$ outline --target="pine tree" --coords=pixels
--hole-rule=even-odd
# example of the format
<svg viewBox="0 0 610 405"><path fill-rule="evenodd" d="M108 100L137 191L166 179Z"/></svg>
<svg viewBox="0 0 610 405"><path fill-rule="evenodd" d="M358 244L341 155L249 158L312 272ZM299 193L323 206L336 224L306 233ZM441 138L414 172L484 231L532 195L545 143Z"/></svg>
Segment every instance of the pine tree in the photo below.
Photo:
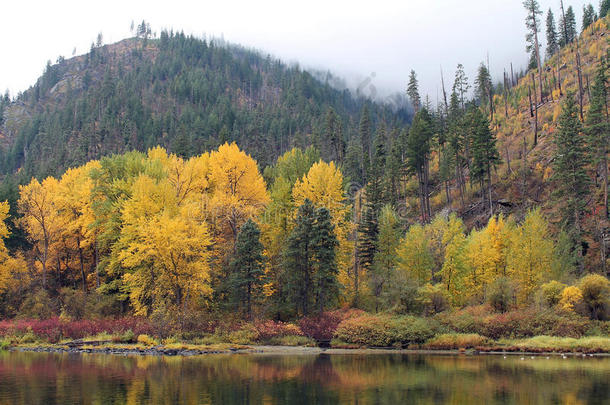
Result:
<svg viewBox="0 0 610 405"><path fill-rule="evenodd" d="M555 19L552 11L550 7L547 13L546 24L546 36L547 44L546 53L547 59L554 55L559 49Z"/></svg>
<svg viewBox="0 0 610 405"><path fill-rule="evenodd" d="M361 115L359 126L360 139L362 143L363 160L364 176L364 181L366 181L370 167L370 161L372 157L371 152L371 127L370 114L369 109L367 104L365 104L362 110Z"/></svg>
<svg viewBox="0 0 610 405"><path fill-rule="evenodd" d="M474 180L479 180L481 184L482 196L483 194L483 182L487 179L487 191L490 214L493 215L493 211L491 185L491 171L501 161L496 146L496 139L489 127L489 122L486 116L481 112L479 108L472 107L468 115L468 120L470 128L470 132L472 149L472 162L470 174Z"/></svg>
<svg viewBox="0 0 610 405"><path fill-rule="evenodd" d="M563 15L560 27L561 38L560 39L560 46L563 47L573 42L576 38L577 33L576 29L576 25L575 14L572 6L569 6Z"/></svg>
<svg viewBox="0 0 610 405"><path fill-rule="evenodd" d="M406 155L408 168L413 173L417 175L419 187L420 207L421 220L425 223L429 221L431 214L429 203L429 163L431 148L431 142L433 134L433 125L429 112L424 108L417 113L414 118L412 124L407 141Z"/></svg>
<svg viewBox="0 0 610 405"><path fill-rule="evenodd" d="M581 32L584 32L596 19L595 11L594 10L593 5L589 3L588 5L584 6L583 7L583 12L582 21Z"/></svg>
<svg viewBox="0 0 610 405"><path fill-rule="evenodd" d="M485 64L481 63L479 66L477 76L475 80L475 91L477 95L478 100L481 105L487 105L490 99L490 93L493 92L493 87L490 74Z"/></svg>
<svg viewBox="0 0 610 405"><path fill-rule="evenodd" d="M600 5L599 13L599 17L600 19L605 17L608 13L609 10L610 12L610 0L601 0Z"/></svg>
<svg viewBox="0 0 610 405"><path fill-rule="evenodd" d="M589 149L593 155L593 161L597 166L603 178L604 208L605 218L609 218L608 199L608 155L610 147L610 125L608 119L608 114L607 95L608 97L606 72L607 66L603 60L597 71L594 83L592 88L590 105L585 124L585 131L588 136Z"/></svg>
<svg viewBox="0 0 610 405"><path fill-rule="evenodd" d="M385 125L382 123L379 128L376 135L374 145L374 154L371 164L371 168L366 190L366 194L367 202L370 203L377 215L385 200L384 180L384 176L386 161L386 136Z"/></svg>
<svg viewBox="0 0 610 405"><path fill-rule="evenodd" d="M377 251L378 225L378 220L376 212L373 206L367 202L362 209L362 213L360 221L358 225L357 246L358 244L358 257L359 263L363 270L367 271L371 268Z"/></svg>
<svg viewBox="0 0 610 405"><path fill-rule="evenodd" d="M461 109L464 110L465 108L465 97L470 87L468 83L468 79L465 73L464 68L462 64L458 64L456 69L455 78L452 90L458 95L460 103Z"/></svg>
<svg viewBox="0 0 610 405"><path fill-rule="evenodd" d="M358 188L362 187L364 180L364 165L363 167L364 154L362 148L362 144L359 137L353 137L348 142L343 168L346 176L350 181L353 184Z"/></svg>
<svg viewBox="0 0 610 405"><path fill-rule="evenodd" d="M542 14L537 0L525 0L522 5L527 9L526 26L528 32L526 36L526 40L528 44L526 48L527 52L532 54L536 59L536 66L538 69L540 97L541 102L543 102L542 68L540 53L540 48L538 38L538 33L540 30L540 24L538 16Z"/></svg>
<svg viewBox="0 0 610 405"><path fill-rule="evenodd" d="M311 241L313 251L312 260L312 266L314 269L314 276L313 274L316 304L321 314L325 307L336 299L339 293L338 270L336 259L336 250L339 244L332 225L330 211L326 208L322 207L315 210L315 221L312 228L313 238Z"/></svg>
<svg viewBox="0 0 610 405"><path fill-rule="evenodd" d="M417 76L414 70L411 70L409 77L409 80L407 88L407 94L416 114L418 112L421 106L421 100L419 92Z"/></svg>
<svg viewBox="0 0 610 405"><path fill-rule="evenodd" d="M559 127L554 139L556 149L553 161L555 188L554 195L561 206L561 212L564 227L571 237L573 250L578 259L580 271L582 269L582 220L585 212L590 180L585 169L588 163L585 139L582 133L582 127L578 117L578 107L573 93L569 91L562 106L562 110L559 120Z"/></svg>
<svg viewBox="0 0 610 405"><path fill-rule="evenodd" d="M230 288L234 301L239 303L239 305L244 307L248 319L252 318L252 303L256 301L261 295L264 282L264 265L263 246L260 240L260 230L255 222L249 219L239 230L235 247L235 254L230 265L231 269Z"/></svg>
<svg viewBox="0 0 610 405"><path fill-rule="evenodd" d="M311 309L313 288L314 286L313 268L312 264L314 253L313 241L315 237L314 232L315 209L312 203L309 199L305 199L304 203L299 207L295 220L295 225L287 240L284 255L284 270L288 295L288 299L294 306L296 313L305 316L309 314Z"/></svg>
<svg viewBox="0 0 610 405"><path fill-rule="evenodd" d="M375 310L378 311L379 307L380 299L391 280L396 262L396 251L400 242L399 218L393 208L389 205L385 205L381 210L379 217L379 230L377 246L378 250L368 274L369 284L375 300Z"/></svg>

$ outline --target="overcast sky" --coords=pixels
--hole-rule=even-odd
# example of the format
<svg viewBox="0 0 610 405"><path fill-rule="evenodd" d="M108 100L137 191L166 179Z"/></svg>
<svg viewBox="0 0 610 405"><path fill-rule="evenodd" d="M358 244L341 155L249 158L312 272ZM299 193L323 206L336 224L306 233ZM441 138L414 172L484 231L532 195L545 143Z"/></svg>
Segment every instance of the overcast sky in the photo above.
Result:
<svg viewBox="0 0 610 405"><path fill-rule="evenodd" d="M434 102L439 91L441 65L444 71L446 83L452 82L456 63L463 63L471 80L479 63L489 56L492 73L497 78L502 77L502 70L512 62L517 70L526 64L524 14L521 0L399 0L352 1L312 0L299 2L267 0L235 1L231 0L199 1L170 0L160 1L109 0L105 1L42 1L21 0L2 3L0 11L0 90L9 89L12 95L31 86L42 72L47 60L55 61L59 55L70 57L75 47L77 55L87 52L100 31L107 44L130 36L130 23L146 19L157 32L166 27L201 36L223 36L228 41L259 49L289 62L299 62L302 66L330 70L355 85L373 74L372 82L380 94L405 90L410 68L418 73L422 93L429 93ZM559 14L559 0L538 0L546 14L542 17L543 30L547 10L551 6L557 18ZM573 5L579 27L583 5L589 1L565 0L565 6ZM592 0L597 11L598 1Z"/></svg>

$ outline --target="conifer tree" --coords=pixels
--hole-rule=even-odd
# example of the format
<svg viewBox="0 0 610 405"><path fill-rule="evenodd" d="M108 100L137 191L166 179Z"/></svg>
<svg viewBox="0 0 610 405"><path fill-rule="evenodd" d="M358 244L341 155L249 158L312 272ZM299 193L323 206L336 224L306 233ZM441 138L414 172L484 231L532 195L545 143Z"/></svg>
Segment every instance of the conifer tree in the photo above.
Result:
<svg viewBox="0 0 610 405"><path fill-rule="evenodd" d="M548 59L555 54L559 49L555 19L552 11L550 7L547 13L546 24L546 42L547 40L546 49L546 55Z"/></svg>
<svg viewBox="0 0 610 405"><path fill-rule="evenodd" d="M595 11L591 3L587 4L589 5L583 6L583 12L582 21L581 32L584 32L596 19Z"/></svg>
<svg viewBox="0 0 610 405"><path fill-rule="evenodd" d="M230 287L233 298L240 306L244 307L248 319L252 318L252 303L258 299L261 295L264 282L264 265L263 246L260 240L260 231L255 222L250 219L240 228L237 238L234 257L230 264L231 268Z"/></svg>
<svg viewBox="0 0 610 405"><path fill-rule="evenodd" d="M315 209L312 203L309 199L305 199L304 203L299 207L296 215L294 227L287 240L284 255L284 269L288 293L288 298L293 305L298 314L305 316L309 314L311 309L313 288L314 284L312 260L314 256L314 248L312 242L315 238L314 231Z"/></svg>
<svg viewBox="0 0 610 405"><path fill-rule="evenodd" d="M362 110L361 115L359 126L360 139L362 143L363 160L364 174L364 181L366 181L370 165L371 155L371 127L370 114L369 109L367 104L365 104Z"/></svg>
<svg viewBox="0 0 610 405"><path fill-rule="evenodd" d="M599 17L600 19L605 17L610 9L610 0L601 0L600 5L599 13Z"/></svg>
<svg viewBox="0 0 610 405"><path fill-rule="evenodd" d="M537 0L525 0L522 5L527 9L526 26L528 30L526 37L527 44L526 51L536 57L536 64L538 69L540 97L541 102L543 102L543 98L542 71L541 73L542 67L540 55L540 48L538 38L538 33L540 30L540 24L538 16L542 14Z"/></svg>
<svg viewBox="0 0 610 405"><path fill-rule="evenodd" d="M330 211L326 207L322 207L315 210L315 220L312 228L313 238L311 242L313 250L312 259L312 266L314 269L314 283L316 303L320 313L324 311L324 308L335 300L339 293L338 272L336 257L336 250L339 244L334 231L334 227L331 221Z"/></svg>
<svg viewBox="0 0 610 405"><path fill-rule="evenodd" d="M578 118L578 107L573 93L569 91L562 106L562 110L559 119L559 127L554 139L556 149L553 161L554 172L553 177L556 186L554 194L561 207L561 211L564 227L570 236L574 253L579 259L579 269L582 270L582 221L586 208L586 197L588 193L590 180L585 169L588 163L585 139L582 133L582 126Z"/></svg>
<svg viewBox="0 0 610 405"><path fill-rule="evenodd" d="M598 167L603 179L604 211L605 218L609 218L608 199L608 155L610 147L610 125L608 119L608 112L607 97L608 97L606 72L607 66L603 60L597 71L591 94L590 105L585 124L585 130L588 136L589 149L593 155L593 161Z"/></svg>
<svg viewBox="0 0 610 405"><path fill-rule="evenodd" d="M460 106L463 111L465 108L465 97L470 87L468 83L468 79L465 73L464 68L462 64L458 64L456 69L455 78L452 91L457 94L460 102Z"/></svg>
<svg viewBox="0 0 610 405"><path fill-rule="evenodd" d="M484 180L487 180L487 192L490 214L493 215L493 211L491 185L491 170L501 161L496 146L496 139L489 127L489 122L486 116L482 114L479 108L472 107L469 113L469 120L471 134L472 156L471 175L473 179L480 181L482 192Z"/></svg>
<svg viewBox="0 0 610 405"><path fill-rule="evenodd" d="M431 149L431 142L433 134L432 121L429 112L424 108L415 115L407 140L406 154L408 169L417 176L419 186L420 208L421 219L425 223L429 221L431 214L429 203L429 161Z"/></svg>
<svg viewBox="0 0 610 405"><path fill-rule="evenodd" d="M407 94L416 114L418 112L421 106L421 100L420 96L419 91L417 76L414 70L411 70L409 77L409 80L407 90Z"/></svg>
<svg viewBox="0 0 610 405"><path fill-rule="evenodd" d="M560 27L561 36L560 41L560 46L563 47L573 42L576 38L576 25L575 14L572 6L569 6L562 17L562 21Z"/></svg>
<svg viewBox="0 0 610 405"><path fill-rule="evenodd" d="M391 280L396 262L396 251L399 245L400 240L399 219L393 208L389 205L385 205L381 210L379 217L379 230L377 246L378 250L373 263L368 274L369 284L375 300L375 310L378 311L381 297Z"/></svg>

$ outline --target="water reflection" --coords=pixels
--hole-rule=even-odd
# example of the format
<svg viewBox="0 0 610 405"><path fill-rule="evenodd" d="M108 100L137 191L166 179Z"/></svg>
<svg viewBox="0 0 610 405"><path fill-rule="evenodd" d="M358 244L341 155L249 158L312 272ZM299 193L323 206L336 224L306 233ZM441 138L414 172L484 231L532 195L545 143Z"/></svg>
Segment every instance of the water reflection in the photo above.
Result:
<svg viewBox="0 0 610 405"><path fill-rule="evenodd" d="M192 358L169 357L86 355L2 352L0 356L0 404L294 404L455 404L531 404L603 404L610 398L610 358L539 358L522 360L517 356L465 356L382 354L374 355L211 355Z"/></svg>

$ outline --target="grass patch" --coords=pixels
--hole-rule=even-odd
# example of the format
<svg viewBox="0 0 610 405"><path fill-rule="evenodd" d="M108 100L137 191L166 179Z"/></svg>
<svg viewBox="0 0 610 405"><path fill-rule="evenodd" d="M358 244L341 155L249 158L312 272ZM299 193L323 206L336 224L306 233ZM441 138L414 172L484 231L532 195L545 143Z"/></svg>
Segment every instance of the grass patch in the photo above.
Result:
<svg viewBox="0 0 610 405"><path fill-rule="evenodd" d="M478 346L482 346L490 343L490 339L477 334L464 334L456 333L454 334L441 334L427 341L422 347L423 349L438 350L443 350L466 349L474 348Z"/></svg>
<svg viewBox="0 0 610 405"><path fill-rule="evenodd" d="M610 352L610 337L600 336L594 336L578 338L559 337L547 336L537 336L531 338L506 342L524 350L532 349L546 351L565 351L582 352L595 353Z"/></svg>
<svg viewBox="0 0 610 405"><path fill-rule="evenodd" d="M270 345L285 346L307 346L312 347L316 346L316 342L312 339L308 337L304 336L292 335L286 336L278 336L270 338L266 343Z"/></svg>

